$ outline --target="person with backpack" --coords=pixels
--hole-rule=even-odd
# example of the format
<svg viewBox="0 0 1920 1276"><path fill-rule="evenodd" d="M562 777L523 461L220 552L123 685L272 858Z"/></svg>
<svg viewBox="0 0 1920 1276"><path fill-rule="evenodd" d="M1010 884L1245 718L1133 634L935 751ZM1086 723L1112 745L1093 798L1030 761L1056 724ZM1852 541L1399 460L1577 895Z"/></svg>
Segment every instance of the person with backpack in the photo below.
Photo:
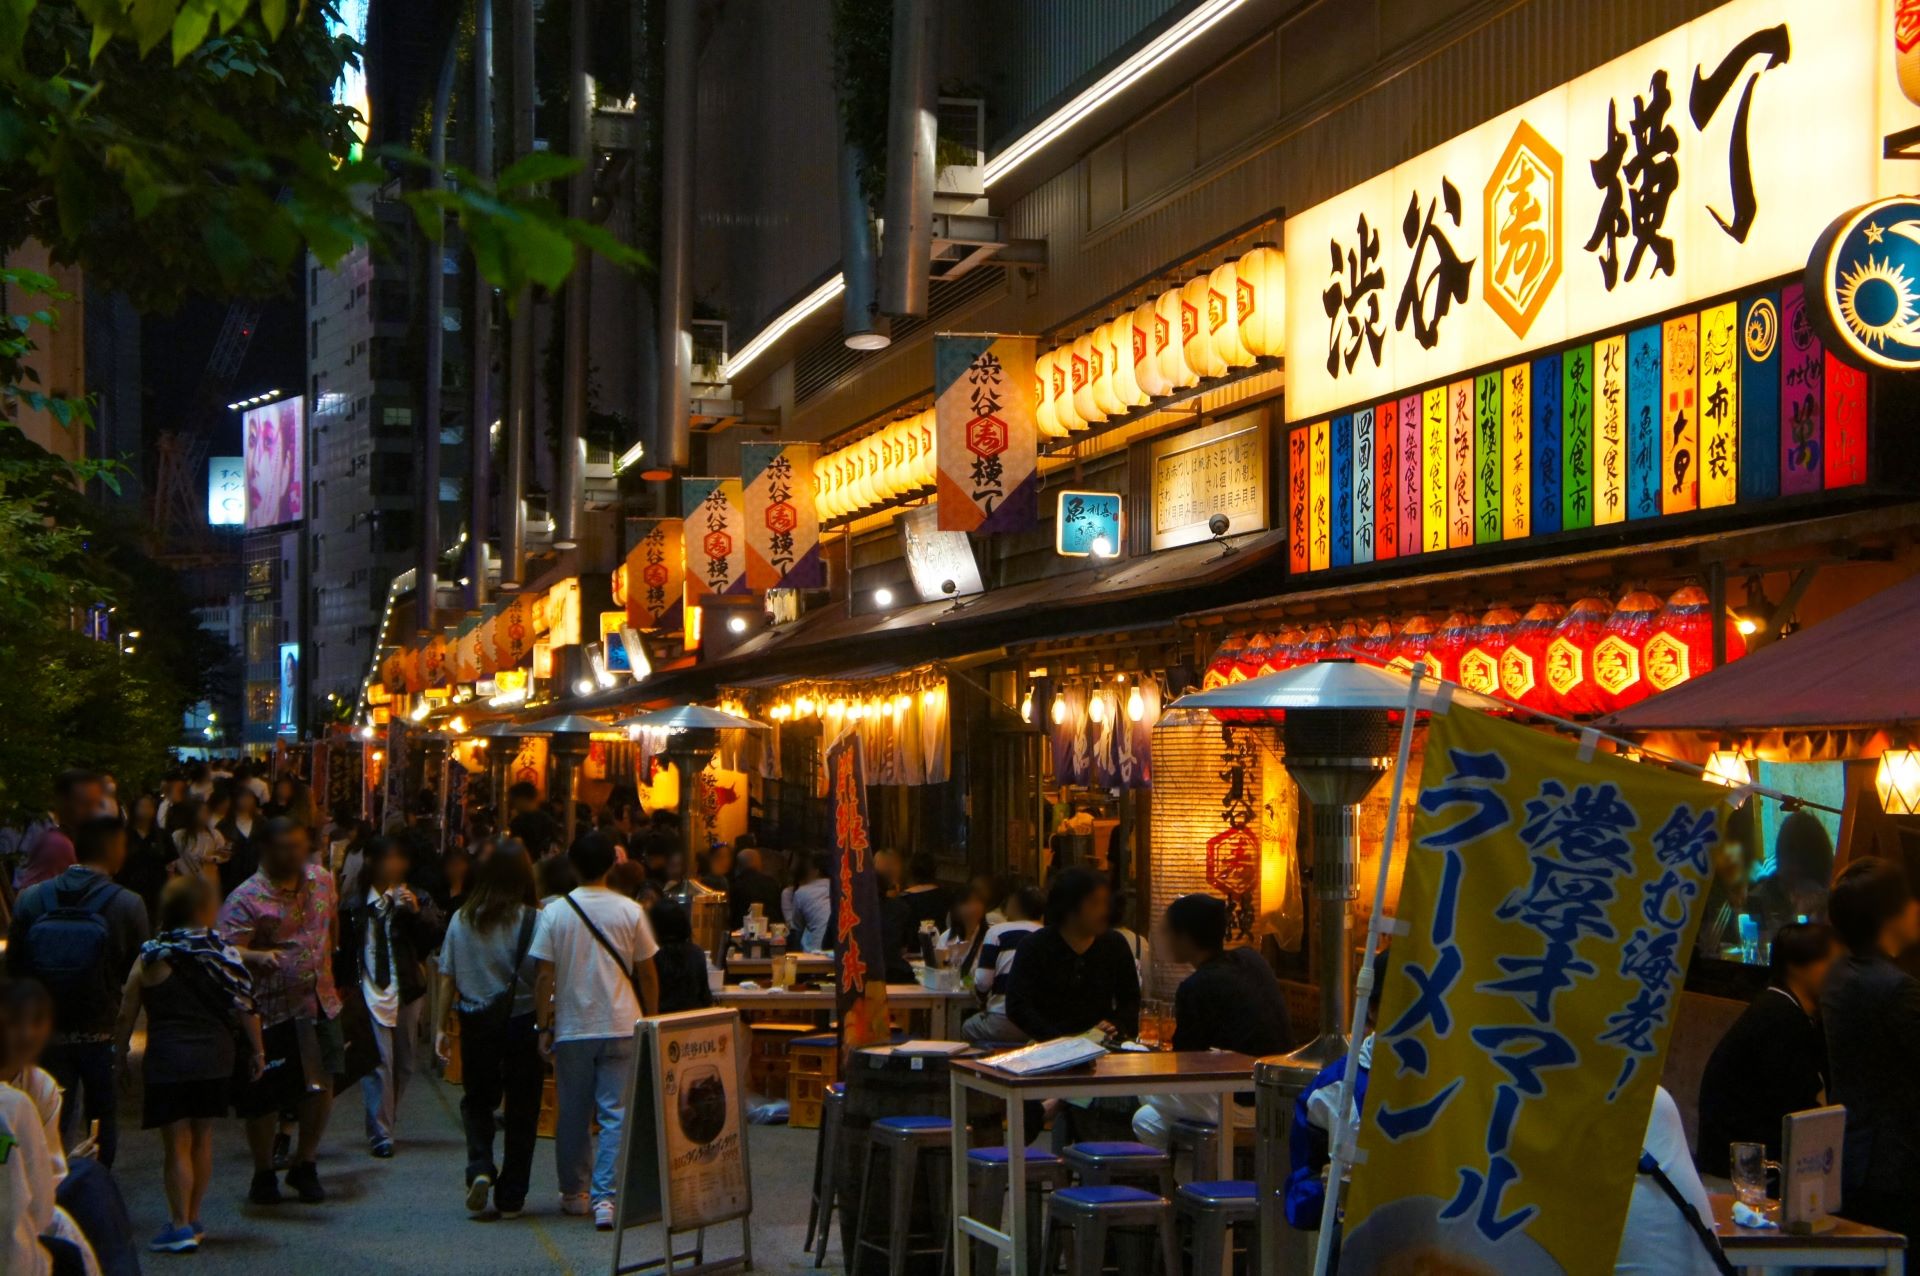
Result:
<svg viewBox="0 0 1920 1276"><path fill-rule="evenodd" d="M564 1213L592 1214L597 1228L611 1231L625 1097L633 1061L633 1032L637 1019L655 1012L660 987L653 959L658 947L647 918L638 904L605 885L616 858L613 842L597 831L578 838L567 854L582 883L542 908L529 950L536 972L535 1009L541 1053L554 1061L556 1080L555 1157ZM599 1127L597 1154L589 1154L589 1121L597 1116Z"/></svg>
<svg viewBox="0 0 1920 1276"><path fill-rule="evenodd" d="M122 985L150 931L145 907L139 896L112 882L125 861L126 829L118 818L97 816L81 822L71 831L76 862L57 876L25 890L19 898L8 938L8 969L11 976L34 978L47 987L55 1003L55 1035L42 1063L66 1093L64 1140L73 1145L88 1121L99 1121L99 1162L111 1169L117 1147L118 1126L114 1088L113 1036Z"/></svg>
<svg viewBox="0 0 1920 1276"><path fill-rule="evenodd" d="M465 1202L470 1214L486 1210L489 1190L501 1218L518 1218L527 1194L545 1071L537 1048L534 1007L534 963L527 960L538 915L533 868L523 845L506 838L478 865L471 891L449 924L440 955L436 1055L450 1063L453 1042L450 1030L457 1013L463 1094L460 1109L468 1147ZM494 1161L495 1112L504 1104L504 1160Z"/></svg>

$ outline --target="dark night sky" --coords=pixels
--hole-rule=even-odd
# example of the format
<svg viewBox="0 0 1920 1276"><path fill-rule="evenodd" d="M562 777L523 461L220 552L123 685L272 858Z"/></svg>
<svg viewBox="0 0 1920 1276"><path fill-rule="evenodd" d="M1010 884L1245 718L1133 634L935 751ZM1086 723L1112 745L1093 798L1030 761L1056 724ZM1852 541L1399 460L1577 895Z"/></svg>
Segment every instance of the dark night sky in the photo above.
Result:
<svg viewBox="0 0 1920 1276"><path fill-rule="evenodd" d="M228 309L226 302L192 301L170 315L147 315L143 323L142 362L145 418L149 440L167 430L179 427L193 408L195 395ZM263 304L260 321L228 398L239 399L274 387L298 392L305 380L304 302L298 274L289 277L286 294ZM220 425L210 443L210 454L238 454L240 448L239 415L223 413Z"/></svg>

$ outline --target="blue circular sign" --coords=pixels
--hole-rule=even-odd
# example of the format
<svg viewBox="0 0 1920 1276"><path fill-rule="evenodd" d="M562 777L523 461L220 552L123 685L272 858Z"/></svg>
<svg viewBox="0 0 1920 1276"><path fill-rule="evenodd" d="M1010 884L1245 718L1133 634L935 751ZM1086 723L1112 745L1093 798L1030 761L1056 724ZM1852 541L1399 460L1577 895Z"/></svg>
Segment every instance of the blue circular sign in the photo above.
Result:
<svg viewBox="0 0 1920 1276"><path fill-rule="evenodd" d="M1869 203L1838 218L1818 239L1805 272L1806 305L1825 344L1837 355L1858 366L1899 371L1920 369L1920 197L1900 196Z"/></svg>

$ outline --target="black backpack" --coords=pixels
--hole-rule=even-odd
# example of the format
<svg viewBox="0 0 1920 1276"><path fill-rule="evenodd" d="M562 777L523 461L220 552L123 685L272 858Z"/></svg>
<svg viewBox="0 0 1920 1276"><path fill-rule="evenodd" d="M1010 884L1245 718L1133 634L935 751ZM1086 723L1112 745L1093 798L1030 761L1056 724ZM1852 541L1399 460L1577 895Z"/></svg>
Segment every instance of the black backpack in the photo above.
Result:
<svg viewBox="0 0 1920 1276"><path fill-rule="evenodd" d="M110 927L103 910L121 888L101 876L75 891L52 886L53 907L30 925L24 940L27 969L48 989L54 1003L56 1027L62 1032L90 1031L110 1022L117 1010L119 989L109 962Z"/></svg>

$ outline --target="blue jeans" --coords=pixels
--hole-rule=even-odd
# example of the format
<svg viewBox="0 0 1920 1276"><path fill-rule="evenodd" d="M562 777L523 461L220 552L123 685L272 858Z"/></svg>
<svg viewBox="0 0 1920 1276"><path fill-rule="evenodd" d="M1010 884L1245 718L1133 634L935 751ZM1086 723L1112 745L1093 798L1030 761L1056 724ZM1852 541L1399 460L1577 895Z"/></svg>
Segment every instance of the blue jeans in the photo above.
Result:
<svg viewBox="0 0 1920 1276"><path fill-rule="evenodd" d="M570 1040L555 1045L556 1109L555 1148L557 1177L563 1198L589 1191L588 1178L591 1169L591 1197L595 1202L614 1199L626 1097L635 1049L631 1037ZM589 1121L597 1115L600 1130L597 1149L589 1153Z"/></svg>

